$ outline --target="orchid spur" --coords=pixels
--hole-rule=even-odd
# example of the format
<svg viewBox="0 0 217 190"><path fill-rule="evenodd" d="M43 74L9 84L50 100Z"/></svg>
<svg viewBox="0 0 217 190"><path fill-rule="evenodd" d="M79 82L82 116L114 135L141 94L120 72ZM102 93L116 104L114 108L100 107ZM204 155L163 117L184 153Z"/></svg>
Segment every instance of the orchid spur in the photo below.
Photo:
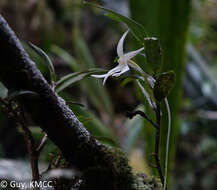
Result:
<svg viewBox="0 0 217 190"><path fill-rule="evenodd" d="M129 30L127 30L123 35L119 41L117 47L117 54L119 58L117 62L118 62L118 66L117 66L110 70L105 74L101 75L91 75L92 77L99 78L104 78L103 82L103 86L110 75L111 76L117 77L126 72L129 70L129 66L135 68L135 64L131 59L141 52L144 48L144 47L137 50L126 53L123 52L123 47L124 41L126 37L127 33L128 35ZM138 66L137 64L136 67Z"/></svg>

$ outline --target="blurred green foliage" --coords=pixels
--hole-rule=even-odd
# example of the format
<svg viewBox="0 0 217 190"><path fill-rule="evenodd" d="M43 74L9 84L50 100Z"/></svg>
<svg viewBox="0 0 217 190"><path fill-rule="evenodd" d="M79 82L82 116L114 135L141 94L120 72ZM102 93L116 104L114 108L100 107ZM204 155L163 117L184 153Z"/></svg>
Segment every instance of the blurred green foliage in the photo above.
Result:
<svg viewBox="0 0 217 190"><path fill-rule="evenodd" d="M147 32L149 36L153 36L159 38L162 46L163 52L163 65L162 70L166 71L170 69L175 71L176 77L176 81L175 86L173 90L169 96L169 102L171 106L172 114L172 128L170 150L170 154L169 165L170 171L174 166L174 158L176 147L177 140L177 136L179 132L178 117L179 105L181 97L181 83L184 69L185 53L185 44L186 44L188 28L190 22L191 0L182 0L174 1L168 0L164 1L154 0L152 2L144 0L138 0L136 3L132 0L130 2L132 17L134 19L140 23L145 27ZM166 126L167 126L166 116L162 118L164 119L163 126L161 132L161 161L163 165L164 158L165 146L167 130ZM150 135L154 139L154 135L152 131ZM146 130L145 133L149 133ZM144 13L141 15L140 13Z"/></svg>
<svg viewBox="0 0 217 190"><path fill-rule="evenodd" d="M174 70L176 74L176 84L169 97L173 118L172 125L172 136L170 158L170 174L174 166L174 155L177 150L173 189L215 189L216 170L213 166L216 162L216 144L215 121L210 121L188 113L187 117L178 114L181 102L186 109L185 101L181 98L181 86L184 68L185 56L185 44L187 39L197 47L202 55L206 57L213 73L217 73L216 62L216 32L215 1L193 1L193 21L190 27L190 32L188 36L188 30L191 7L191 0L179 0L175 1L169 0L162 1L156 0L151 1L143 0L130 0L130 11L133 19L140 23L135 27L135 23L124 18L107 9L107 16L115 20L114 22L104 17L101 11L81 6L79 1L63 0L43 1L33 4L26 0L18 1L11 1L1 0L0 5L0 11L7 19L12 27L21 39L32 42L42 49L51 59L56 71L57 78L59 79L68 74L83 72L93 67L110 68L114 65L113 60L116 56L115 48L118 40L125 28L116 21L123 22L128 25L141 43L132 39L127 47L140 47L144 37L158 37L163 50L163 64L162 71ZM135 147L141 147L145 150L143 156L152 163L152 157L149 157L149 153L153 152L155 130L148 123L138 116L131 120L124 118L124 112L138 108L145 111L155 121L152 111L148 109L148 105L138 86L128 82L120 88L119 81L109 79L106 87L102 86L101 81L89 77L71 84L70 88L65 88L60 94L68 103L70 108L90 132L100 141L110 146L123 146L130 156ZM49 70L44 63L43 57L38 57L37 53L24 44L27 50L45 77L49 81ZM57 151L55 146L49 140L40 157L41 162L50 162L50 157L49 153ZM12 138L17 131L7 132L4 127L10 128L7 117L2 112L0 116L1 124L1 133L8 133ZM164 158L167 116L163 122L161 156L162 165ZM135 59L143 69L151 73L150 67L142 55ZM32 130L35 140L39 143L44 134L35 125ZM11 149L11 145L3 143L0 148L0 156L6 156L5 150ZM0 90L0 97L5 96L6 91ZM182 126L180 131L179 124L180 117ZM9 137L4 141L13 141ZM86 106L81 107L79 103ZM177 141L178 145L176 150Z"/></svg>

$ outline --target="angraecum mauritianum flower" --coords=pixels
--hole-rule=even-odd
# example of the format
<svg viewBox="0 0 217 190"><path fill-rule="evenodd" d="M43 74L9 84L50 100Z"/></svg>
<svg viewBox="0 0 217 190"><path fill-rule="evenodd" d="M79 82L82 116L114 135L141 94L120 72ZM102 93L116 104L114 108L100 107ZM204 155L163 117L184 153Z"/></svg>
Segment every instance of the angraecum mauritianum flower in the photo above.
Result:
<svg viewBox="0 0 217 190"><path fill-rule="evenodd" d="M118 62L118 66L117 66L110 70L105 74L99 75L90 75L97 78L104 78L103 82L103 86L104 85L109 76L117 77L126 72L129 70L129 66L133 67L134 68L138 66L134 64L136 63L131 60L131 59L141 52L144 48L144 47L137 50L126 53L123 52L123 47L124 41L129 31L128 29L123 35L119 41L117 47L117 54L119 58L117 62Z"/></svg>

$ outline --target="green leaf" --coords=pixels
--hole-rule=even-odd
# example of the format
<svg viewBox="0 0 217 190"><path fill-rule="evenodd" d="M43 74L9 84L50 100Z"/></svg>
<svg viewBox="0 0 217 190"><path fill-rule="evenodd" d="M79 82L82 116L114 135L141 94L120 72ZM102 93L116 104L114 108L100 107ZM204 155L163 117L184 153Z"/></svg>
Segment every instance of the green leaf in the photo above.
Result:
<svg viewBox="0 0 217 190"><path fill-rule="evenodd" d="M0 98L4 99L5 98L8 96L8 90L4 85L4 84L0 82Z"/></svg>
<svg viewBox="0 0 217 190"><path fill-rule="evenodd" d="M15 91L11 93L8 95L8 99L11 100L19 96L25 95L29 94L27 95L37 95L37 93L32 91L24 90L18 90L20 91Z"/></svg>
<svg viewBox="0 0 217 190"><path fill-rule="evenodd" d="M85 45L85 48L79 48L80 46L78 42L78 37L80 38L83 36L75 34L77 35L74 34L78 32L75 31L75 33L73 33L74 44L76 53L79 58L79 62L73 58L70 54L63 49L59 48L52 48L51 51L61 57L70 67L72 71L74 71L78 72L82 70L86 70L89 68L93 68L95 64L95 62L93 58L88 49L87 45ZM113 116L113 108L108 94L106 90L103 86L100 80L96 80L95 78L88 78L88 80L83 80L81 81L81 85L85 92L88 96L93 104L94 105L100 110L104 110L112 116ZM82 44L86 44L84 40L82 38Z"/></svg>
<svg viewBox="0 0 217 190"><path fill-rule="evenodd" d="M68 104L72 105L76 105L81 107L85 107L85 105L78 102L66 101L67 104L70 105Z"/></svg>
<svg viewBox="0 0 217 190"><path fill-rule="evenodd" d="M144 39L145 51L147 62L149 66L152 69L153 73L151 74L155 75L160 69L162 65L162 51L160 45L160 43L158 39L153 37L149 37Z"/></svg>
<svg viewBox="0 0 217 190"><path fill-rule="evenodd" d="M102 136L94 136L97 140L106 145L113 146L111 147L115 147L119 146L118 143L111 138Z"/></svg>
<svg viewBox="0 0 217 190"><path fill-rule="evenodd" d="M73 112L84 125L89 132L94 136L99 137L109 138L110 142L109 143L107 140L106 144L110 144L112 147L115 143L118 147L117 138L110 128L103 123L94 113L90 110L85 109L79 106L69 105L70 108ZM102 138L98 138L101 139L102 141ZM102 142L105 143L105 142L106 141ZM111 141L113 142L111 143L110 143Z"/></svg>
<svg viewBox="0 0 217 190"><path fill-rule="evenodd" d="M54 44L51 48L51 51L60 57L67 63L68 63L71 68L75 71L76 71L80 70L78 62L74 59L75 58L71 56L68 52L61 48L55 45Z"/></svg>
<svg viewBox="0 0 217 190"><path fill-rule="evenodd" d="M83 85L84 89L95 106L100 110L104 110L112 116L113 116L113 108L112 103L106 90L103 86L100 80L96 80L95 78L91 78L83 82ZM73 44L76 55L79 61L80 67L82 67L82 71L84 69L88 69L96 67L96 63L93 56L92 55L87 44L84 39L79 28L74 28L73 35L72 33L73 40Z"/></svg>
<svg viewBox="0 0 217 190"><path fill-rule="evenodd" d="M86 42L82 35L82 34L78 28L74 28L72 36L73 38L74 49L76 54L81 62L83 63L81 64L85 64L85 67L89 69L95 67L96 65L94 58L92 55Z"/></svg>
<svg viewBox="0 0 217 190"><path fill-rule="evenodd" d="M143 26L135 21L118 13L102 6L92 3L87 2L83 2L89 6L98 8L107 12L105 15L114 20L120 22L124 22L130 29L135 38L142 44L144 44L144 38L147 37L146 32Z"/></svg>
<svg viewBox="0 0 217 190"><path fill-rule="evenodd" d="M90 70L82 72L78 72L69 74L63 77L56 83L56 87L55 89L57 93L58 93L66 88L70 86L74 83L83 79L86 77L91 75L94 74L101 72L103 71L100 69L90 69Z"/></svg>
<svg viewBox="0 0 217 190"><path fill-rule="evenodd" d="M174 71L170 71L163 73L157 78L154 88L154 95L156 100L160 102L161 101L168 96L175 83L175 75Z"/></svg>
<svg viewBox="0 0 217 190"><path fill-rule="evenodd" d="M46 65L49 71L50 77L50 81L48 82L56 81L56 76L54 67L52 62L47 54L41 49L35 45L30 42L28 43L31 48L41 57L42 57L45 62Z"/></svg>

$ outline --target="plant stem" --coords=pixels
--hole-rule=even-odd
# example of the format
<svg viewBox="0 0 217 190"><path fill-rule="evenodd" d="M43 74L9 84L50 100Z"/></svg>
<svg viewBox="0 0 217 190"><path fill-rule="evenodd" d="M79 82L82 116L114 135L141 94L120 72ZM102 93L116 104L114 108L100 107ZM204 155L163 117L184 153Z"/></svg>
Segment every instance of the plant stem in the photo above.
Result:
<svg viewBox="0 0 217 190"><path fill-rule="evenodd" d="M156 107L157 105L157 107L155 111L156 115L156 122L157 128L156 126L155 142L155 150L154 157L156 162L156 166L160 177L160 179L163 185L164 185L164 178L161 167L159 156L159 152L160 136L160 130L161 114L160 103L157 103Z"/></svg>
<svg viewBox="0 0 217 190"><path fill-rule="evenodd" d="M164 178L163 174L159 157L159 152L160 138L160 134L161 112L160 103L157 103L156 105L156 109L154 110L156 115L156 123L154 123L144 112L137 110L139 111L132 112L128 112L127 111L126 116L131 119L136 115L139 115L146 119L146 120L154 126L156 130L155 139L155 151L153 155L154 155L155 160L156 164L155 168L157 169L161 181L163 186L164 186Z"/></svg>
<svg viewBox="0 0 217 190"><path fill-rule="evenodd" d="M130 118L131 120L135 115L139 115L144 118L151 124L156 128L159 127L146 115L143 111L137 110L139 111L132 112L128 112L126 113L126 117Z"/></svg>

